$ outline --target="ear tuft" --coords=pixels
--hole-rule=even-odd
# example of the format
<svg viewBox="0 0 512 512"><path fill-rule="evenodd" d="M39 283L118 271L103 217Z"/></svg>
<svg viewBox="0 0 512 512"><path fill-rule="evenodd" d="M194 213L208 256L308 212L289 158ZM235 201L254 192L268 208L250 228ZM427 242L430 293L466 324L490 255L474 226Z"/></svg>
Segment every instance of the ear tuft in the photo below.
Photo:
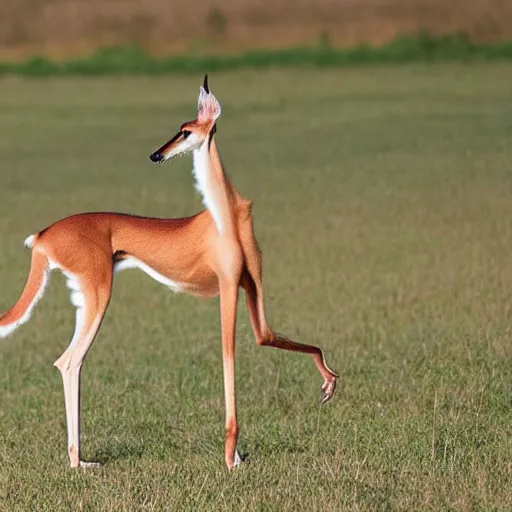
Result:
<svg viewBox="0 0 512 512"><path fill-rule="evenodd" d="M203 123L214 122L220 117L221 113L221 107L219 103L213 94L203 86L201 86L198 101L198 113L197 120Z"/></svg>
<svg viewBox="0 0 512 512"><path fill-rule="evenodd" d="M211 94L210 92L205 90L203 86L200 87L200 88L198 100L198 111L200 111L202 107L202 105L206 104L208 100L208 96Z"/></svg>
<svg viewBox="0 0 512 512"><path fill-rule="evenodd" d="M208 93L210 92L208 85L208 76L209 75L205 74L203 85L204 90Z"/></svg>

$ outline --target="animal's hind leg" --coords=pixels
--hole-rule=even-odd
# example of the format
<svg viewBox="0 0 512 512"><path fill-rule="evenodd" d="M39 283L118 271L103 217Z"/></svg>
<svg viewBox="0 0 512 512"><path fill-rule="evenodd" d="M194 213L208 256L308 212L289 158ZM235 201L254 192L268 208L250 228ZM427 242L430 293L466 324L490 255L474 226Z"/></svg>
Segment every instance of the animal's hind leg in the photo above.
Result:
<svg viewBox="0 0 512 512"><path fill-rule="evenodd" d="M61 372L64 388L68 441L68 453L71 467L83 467L98 466L96 463L85 462L80 459L80 376L82 364L86 354L93 341L101 323L110 298L112 275L112 268L109 272L104 272L103 278L99 279L101 273L95 274L93 278L85 276L77 276L67 273L69 287L73 290L71 295L73 303L77 306L75 333L69 346L59 359L54 364Z"/></svg>

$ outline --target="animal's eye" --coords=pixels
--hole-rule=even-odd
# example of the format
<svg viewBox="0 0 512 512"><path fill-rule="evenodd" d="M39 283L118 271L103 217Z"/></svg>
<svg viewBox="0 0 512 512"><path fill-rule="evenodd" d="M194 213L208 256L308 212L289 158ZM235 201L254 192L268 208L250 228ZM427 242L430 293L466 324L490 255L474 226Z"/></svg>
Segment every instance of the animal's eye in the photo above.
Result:
<svg viewBox="0 0 512 512"><path fill-rule="evenodd" d="M186 130L182 130L182 134L185 139L189 136L191 135L191 131Z"/></svg>

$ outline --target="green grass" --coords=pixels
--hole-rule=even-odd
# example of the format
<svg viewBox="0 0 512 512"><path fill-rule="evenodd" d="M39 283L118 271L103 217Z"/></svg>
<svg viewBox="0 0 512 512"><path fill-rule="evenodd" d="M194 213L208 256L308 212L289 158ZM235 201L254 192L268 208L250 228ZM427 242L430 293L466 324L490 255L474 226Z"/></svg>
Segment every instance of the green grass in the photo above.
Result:
<svg viewBox="0 0 512 512"><path fill-rule="evenodd" d="M98 338L85 363L83 374L83 456L106 462L101 470L68 470L61 377L52 365L71 339L74 315L62 277L55 273L45 297L29 322L0 344L0 511L123 510L318 510L510 510L512 506L512 358L511 329L512 279L510 193L512 185L512 68L505 63L469 65L423 65L316 71L301 70L224 73L209 79L224 108L217 140L227 167L241 193L254 200L255 229L264 255L266 302L270 322L278 331L324 347L329 364L341 374L339 392L328 405L319 409L321 379L309 357L256 347L241 299L237 342L237 382L241 451L250 455L240 470L228 474L223 463L224 418L218 304L172 293L140 272L128 271L116 276L113 299ZM113 210L160 216L192 214L202 206L193 189L190 159L181 159L168 166L152 166L147 156L193 116L200 77L3 79L0 83L0 311L14 303L27 275L30 254L21 245L25 237L67 214L91 210Z"/></svg>
<svg viewBox="0 0 512 512"><path fill-rule="evenodd" d="M26 76L83 75L154 75L184 73L201 73L207 70L214 72L243 69L294 68L327 68L369 64L404 63L430 61L491 61L512 59L512 41L483 44L473 43L465 34L454 34L437 37L422 31L419 35L410 35L400 36L388 44L378 47L361 45L351 48L335 48L330 46L329 42L320 39L318 47L300 47L281 50L256 50L230 55L207 55L197 56L191 55L160 57L151 56L137 46L103 48L87 58L73 58L55 62L39 55L20 62L0 62L0 75L15 74Z"/></svg>

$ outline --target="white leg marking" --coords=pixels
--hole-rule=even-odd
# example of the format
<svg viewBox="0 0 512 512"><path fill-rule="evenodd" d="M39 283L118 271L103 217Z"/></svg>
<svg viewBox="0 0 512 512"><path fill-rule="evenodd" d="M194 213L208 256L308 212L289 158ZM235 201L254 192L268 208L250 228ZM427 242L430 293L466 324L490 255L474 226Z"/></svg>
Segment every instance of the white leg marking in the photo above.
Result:
<svg viewBox="0 0 512 512"><path fill-rule="evenodd" d="M71 361L75 348L80 340L86 350L82 354L82 359L96 333L102 318L101 314L97 316L87 332L84 331L86 316L86 300L79 281L72 273L62 271L67 279L66 283L71 292L71 303L76 306L76 322L73 337L68 347L61 358L65 358L62 364L57 365L62 375L64 387L68 444L68 452L73 465L72 452L79 458L80 442L80 417L79 402L80 396L79 383L82 360L71 365ZM100 467L100 463L91 463L77 460L79 467L87 468Z"/></svg>
<svg viewBox="0 0 512 512"><path fill-rule="evenodd" d="M80 368L83 358L78 367L74 365L66 368L63 377L66 399L67 433L68 431L68 453L72 453L72 446L76 451L77 458L79 457L80 447ZM91 344L101 321L102 315L97 316L89 330L85 334L83 331L85 312L85 308L77 308L76 314L77 318L75 333L68 349L76 345L81 339L86 348ZM90 463L84 462L79 459L78 463L80 467L99 467L100 463ZM70 364L70 358L68 358L67 366ZM70 356L74 353L72 350Z"/></svg>
<svg viewBox="0 0 512 512"><path fill-rule="evenodd" d="M71 302L76 308L76 322L74 334L69 346L70 347L74 347L78 341L82 330L85 318L85 297L81 289L79 282L74 275L63 271L64 274L67 278L66 284L71 291L70 298Z"/></svg>

